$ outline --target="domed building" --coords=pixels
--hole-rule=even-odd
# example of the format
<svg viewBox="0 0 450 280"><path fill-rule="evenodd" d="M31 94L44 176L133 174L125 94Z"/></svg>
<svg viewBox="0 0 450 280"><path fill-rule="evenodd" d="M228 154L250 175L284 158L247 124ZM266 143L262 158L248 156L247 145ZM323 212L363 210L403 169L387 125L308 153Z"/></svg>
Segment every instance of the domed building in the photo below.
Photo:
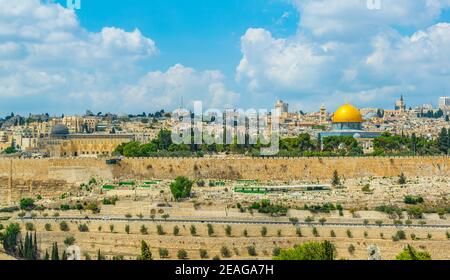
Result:
<svg viewBox="0 0 450 280"><path fill-rule="evenodd" d="M347 136L355 138L362 146L365 152L370 152L373 148L373 139L379 137L381 134L377 132L370 132L364 131L363 124L364 120L359 110L355 107L349 104L345 104L338 109L332 116L332 130L327 132L323 132L318 135L323 144L323 139L327 137L343 136Z"/></svg>
<svg viewBox="0 0 450 280"><path fill-rule="evenodd" d="M345 104L338 109L332 116L333 130L358 130L358 131L362 130L362 126L363 120L362 116L358 109L349 104Z"/></svg>
<svg viewBox="0 0 450 280"><path fill-rule="evenodd" d="M67 138L67 137L70 133L69 134L69 130L67 126L61 124L57 124L52 128L51 135L52 138Z"/></svg>
<svg viewBox="0 0 450 280"><path fill-rule="evenodd" d="M51 130L50 137L46 137L40 140L38 144L38 148L41 153L50 157L104 157L111 156L116 148L121 144L135 141L135 136L131 134L101 133L95 133L91 134L87 133L70 133L70 129L65 124L55 124Z"/></svg>

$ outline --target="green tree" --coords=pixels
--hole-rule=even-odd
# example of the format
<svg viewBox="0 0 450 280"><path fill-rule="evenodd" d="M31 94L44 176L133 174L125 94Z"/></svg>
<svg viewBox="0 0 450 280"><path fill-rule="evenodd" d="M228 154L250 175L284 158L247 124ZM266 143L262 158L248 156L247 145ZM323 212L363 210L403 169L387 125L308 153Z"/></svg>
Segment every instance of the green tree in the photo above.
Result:
<svg viewBox="0 0 450 280"><path fill-rule="evenodd" d="M20 208L21 210L30 211L34 209L36 207L34 203L34 200L30 198L22 198L20 202Z"/></svg>
<svg viewBox="0 0 450 280"><path fill-rule="evenodd" d="M214 235L214 232L215 234L214 228L212 224L207 224L208 237L209 235L210 237Z"/></svg>
<svg viewBox="0 0 450 280"><path fill-rule="evenodd" d="M399 177L398 182L400 185L405 185L407 182L406 176L405 176L403 172L402 172Z"/></svg>
<svg viewBox="0 0 450 280"><path fill-rule="evenodd" d="M170 187L172 194L176 200L183 198L187 198L190 197L192 185L193 185L192 181L191 181L185 177L177 177L175 181L170 185Z"/></svg>
<svg viewBox="0 0 450 280"><path fill-rule="evenodd" d="M188 258L188 254L186 250L181 249L181 250L178 251L177 255L178 259L182 260L186 260Z"/></svg>
<svg viewBox="0 0 450 280"><path fill-rule="evenodd" d="M159 250L159 254L161 259L164 259L169 257L169 252L168 250L164 248L160 248Z"/></svg>
<svg viewBox="0 0 450 280"><path fill-rule="evenodd" d="M59 261L59 255L57 242L54 242L52 246L51 260L55 261Z"/></svg>
<svg viewBox="0 0 450 280"><path fill-rule="evenodd" d="M203 249L201 249L199 250L200 258L202 259L206 259L208 258L208 254L207 250Z"/></svg>
<svg viewBox="0 0 450 280"><path fill-rule="evenodd" d="M333 174L332 182L331 183L333 187L336 187L341 185L341 183L339 175L337 170L335 170Z"/></svg>
<svg viewBox="0 0 450 280"><path fill-rule="evenodd" d="M225 230L226 236L230 237L232 234L232 227L229 225L228 224L225 228Z"/></svg>
<svg viewBox="0 0 450 280"><path fill-rule="evenodd" d="M17 245L18 237L20 234L20 225L17 223L12 223L7 226L5 231L3 235L2 241L4 249L8 254L15 254L17 249Z"/></svg>
<svg viewBox="0 0 450 280"><path fill-rule="evenodd" d="M97 253L97 260L100 261L106 260L106 256L102 254L101 250L99 249Z"/></svg>
<svg viewBox="0 0 450 280"><path fill-rule="evenodd" d="M196 236L197 232L196 227L195 225L191 225L190 228L190 232L192 236Z"/></svg>
<svg viewBox="0 0 450 280"><path fill-rule="evenodd" d="M428 252L424 251L416 251L411 245L407 245L407 246L400 254L396 256L396 260L430 260L432 259L430 254Z"/></svg>
<svg viewBox="0 0 450 280"><path fill-rule="evenodd" d="M152 260L152 254L148 245L145 241L141 241L141 254L139 258L139 260L145 261L150 260Z"/></svg>
<svg viewBox="0 0 450 280"><path fill-rule="evenodd" d="M230 258L231 256L231 251L225 246L223 246L220 251L222 256L222 257L226 258Z"/></svg>
<svg viewBox="0 0 450 280"><path fill-rule="evenodd" d="M446 128L442 128L441 132L439 133L438 142L438 146L440 151L445 154L448 154L450 148L449 143L449 138L450 136Z"/></svg>
<svg viewBox="0 0 450 280"><path fill-rule="evenodd" d="M281 250L280 254L273 259L278 260L333 260L337 257L337 252L335 247L332 243L328 241L320 242L311 242L307 243L297 246L292 249Z"/></svg>

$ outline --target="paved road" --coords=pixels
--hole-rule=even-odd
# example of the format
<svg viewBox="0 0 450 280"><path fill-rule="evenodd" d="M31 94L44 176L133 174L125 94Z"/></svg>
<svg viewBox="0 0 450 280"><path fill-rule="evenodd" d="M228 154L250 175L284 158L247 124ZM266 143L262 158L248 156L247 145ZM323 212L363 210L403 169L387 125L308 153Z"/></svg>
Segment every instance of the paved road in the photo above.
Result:
<svg viewBox="0 0 450 280"><path fill-rule="evenodd" d="M222 224L232 224L255 225L293 225L293 223L288 221L261 221L257 220L253 221L245 220L228 220L206 219L185 219L187 218L179 219L161 219L157 218L153 219L145 218L140 219L138 218L134 218L126 219L128 218L106 217L85 218L79 217L62 217L40 218L25 217L18 219L24 221L102 221L107 222L112 221L133 223L134 222L147 222L170 223L189 223ZM450 229L450 225L405 225L383 224L380 226L373 224L365 225L361 223L336 223L327 222L323 226L348 227L375 228L383 227L384 228L401 228L399 227L408 228L443 229ZM310 223L302 222L297 222L296 226L322 226L321 223L315 222Z"/></svg>

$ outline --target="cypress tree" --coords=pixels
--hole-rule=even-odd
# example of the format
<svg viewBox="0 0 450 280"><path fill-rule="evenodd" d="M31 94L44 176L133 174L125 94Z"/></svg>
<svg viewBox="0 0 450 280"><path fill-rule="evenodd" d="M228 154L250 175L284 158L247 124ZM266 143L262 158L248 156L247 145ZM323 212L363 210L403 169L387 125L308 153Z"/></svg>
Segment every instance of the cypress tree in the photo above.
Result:
<svg viewBox="0 0 450 280"><path fill-rule="evenodd" d="M36 230L34 233L34 244L33 249L34 259L37 260L39 255L38 252L37 237Z"/></svg>
<svg viewBox="0 0 450 280"><path fill-rule="evenodd" d="M152 260L152 255L150 249L148 245L145 241L141 241L141 255L139 259L140 260Z"/></svg>
<svg viewBox="0 0 450 280"><path fill-rule="evenodd" d="M59 256L57 242L55 242L54 244L53 242L52 253L52 260L57 261L59 261Z"/></svg>
<svg viewBox="0 0 450 280"><path fill-rule="evenodd" d="M44 260L49 260L50 258L48 251L49 250L46 250L44 258Z"/></svg>
<svg viewBox="0 0 450 280"><path fill-rule="evenodd" d="M67 254L65 249L64 251L63 249L62 260L67 260Z"/></svg>
<svg viewBox="0 0 450 280"><path fill-rule="evenodd" d="M449 137L447 129L443 128L442 129L439 135L438 144L440 151L446 154L448 154L449 146Z"/></svg>

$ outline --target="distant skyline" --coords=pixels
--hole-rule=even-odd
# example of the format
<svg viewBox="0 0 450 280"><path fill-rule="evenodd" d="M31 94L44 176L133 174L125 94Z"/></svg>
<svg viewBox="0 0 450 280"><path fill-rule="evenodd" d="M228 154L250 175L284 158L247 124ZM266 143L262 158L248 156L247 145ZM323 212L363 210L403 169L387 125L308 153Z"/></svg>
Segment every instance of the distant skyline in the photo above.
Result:
<svg viewBox="0 0 450 280"><path fill-rule="evenodd" d="M195 100L202 100L206 107L222 109L227 105L239 108L272 108L276 100L280 99L290 104L291 110L316 111L323 102L331 111L346 102L362 107L393 108L396 99L403 93L408 107L428 103L437 105L439 96L450 96L450 0L381 0L381 9L368 9L366 0L230 0L223 1L203 0L155 0L149 1L81 0L81 10L66 9L66 0L56 1L23 0L19 1L0 0L0 114L19 113L81 114L87 109L97 112L132 113L153 112L160 109L172 110L180 105L182 96L187 107Z"/></svg>

